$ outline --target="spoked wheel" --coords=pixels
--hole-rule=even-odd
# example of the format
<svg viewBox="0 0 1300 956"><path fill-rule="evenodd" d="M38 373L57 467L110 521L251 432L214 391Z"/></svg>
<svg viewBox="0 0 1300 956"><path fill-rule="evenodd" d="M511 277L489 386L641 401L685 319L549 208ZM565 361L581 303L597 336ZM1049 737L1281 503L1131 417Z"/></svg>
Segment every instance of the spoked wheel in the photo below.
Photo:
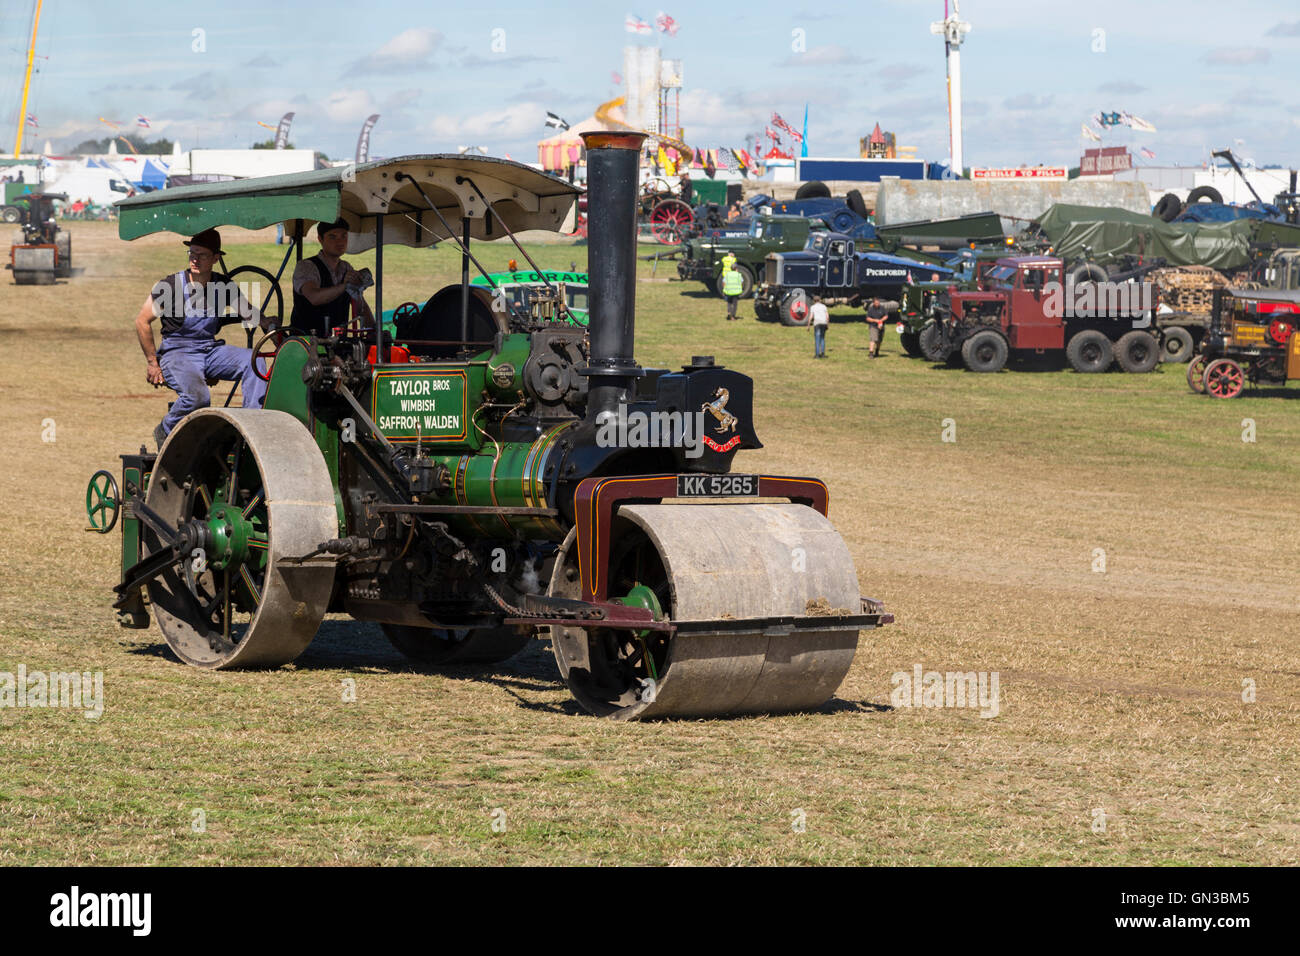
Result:
<svg viewBox="0 0 1300 956"><path fill-rule="evenodd" d="M685 239L694 221L694 215L689 205L679 199L667 199L656 204L650 214L651 231L658 242L666 244L677 244Z"/></svg>
<svg viewBox="0 0 1300 956"><path fill-rule="evenodd" d="M463 629L426 628L383 623L381 628L394 647L407 657L421 664L434 665L497 663L508 659L521 651L534 638L530 630L505 626L496 628Z"/></svg>
<svg viewBox="0 0 1300 956"><path fill-rule="evenodd" d="M93 474L87 486L86 499L86 509L91 529L100 533L108 533L113 529L118 519L121 500L116 480L113 474L105 470L99 470Z"/></svg>
<svg viewBox="0 0 1300 956"><path fill-rule="evenodd" d="M284 308L283 296L278 282L272 273L257 266L245 265L231 270L227 275L230 280L248 284L245 295L251 305L258 309L262 316L271 319L273 324L278 326L282 323Z"/></svg>
<svg viewBox="0 0 1300 956"><path fill-rule="evenodd" d="M412 301L406 301L397 306L392 315L392 320L395 324L413 321L419 318L422 310L421 306L417 303Z"/></svg>
<svg viewBox="0 0 1300 956"><path fill-rule="evenodd" d="M719 632L679 633L670 638L657 631L634 632L552 626L551 637L557 664L576 699L595 715L620 719L778 712L818 707L831 697L852 663L858 636L857 629L807 632L727 632L725 620L807 615L809 601L827 601L831 607L857 610L859 595L856 572L844 541L820 513L803 505L783 504L709 506L628 504L620 509L612 529L607 591L613 600L650 609L658 619L719 623ZM572 532L557 556L550 587L552 596L580 597L582 591ZM793 541L804 551L803 572L790 574L790 548Z"/></svg>
<svg viewBox="0 0 1300 956"><path fill-rule="evenodd" d="M1187 375L1188 386L1195 392L1202 395L1205 391L1204 377L1208 362L1207 358L1202 354L1192 359L1188 366Z"/></svg>
<svg viewBox="0 0 1300 956"><path fill-rule="evenodd" d="M1244 387L1245 376L1240 365L1231 359L1218 359L1207 366L1204 375L1204 391L1215 398L1234 398L1240 395Z"/></svg>
<svg viewBox="0 0 1300 956"><path fill-rule="evenodd" d="M325 462L310 433L293 416L277 411L208 408L190 414L171 432L158 455L146 499L145 552L154 558L155 575L147 584L160 627L171 649L186 663L203 668L268 667L291 662L309 645L326 611L336 571L333 557L313 555L323 542L339 535L333 487Z"/></svg>
<svg viewBox="0 0 1300 956"><path fill-rule="evenodd" d="M294 336L302 336L308 334L301 330L291 327L273 328L260 337L252 348L252 354L250 358L255 375L263 380L269 382L272 372L275 357L285 341ZM263 360L260 368L258 359ZM265 373L261 370L265 366Z"/></svg>

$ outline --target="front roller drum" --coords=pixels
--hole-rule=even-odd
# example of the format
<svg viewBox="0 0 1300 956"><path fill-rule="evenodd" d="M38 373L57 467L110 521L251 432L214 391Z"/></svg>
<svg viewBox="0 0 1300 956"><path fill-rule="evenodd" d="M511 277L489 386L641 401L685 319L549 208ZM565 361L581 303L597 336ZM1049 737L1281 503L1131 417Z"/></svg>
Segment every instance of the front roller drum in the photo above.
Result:
<svg viewBox="0 0 1300 956"><path fill-rule="evenodd" d="M172 529L185 529L186 539L203 543L149 582L148 589L160 629L172 650L187 664L210 669L280 666L297 658L313 639L327 609L335 576L334 558L315 554L321 543L339 534L333 485L323 458L310 433L296 418L276 410L207 408L188 415L168 436L153 467L146 503ZM164 546L155 530L146 531L146 553L156 553Z"/></svg>
<svg viewBox="0 0 1300 956"><path fill-rule="evenodd" d="M801 504L626 504L619 509L611 533L608 582L610 596L645 605L648 588L663 615L677 622L716 622L723 632L727 620L809 615L811 607L857 614L861 595L852 559L842 538L819 512ZM637 719L782 712L816 708L831 698L852 664L859 630L760 630L709 634L709 627L682 629L669 638L661 634L552 626L551 637L559 669L577 700L593 714L618 719ZM558 554L549 590L553 596L577 598L582 596L572 532Z"/></svg>

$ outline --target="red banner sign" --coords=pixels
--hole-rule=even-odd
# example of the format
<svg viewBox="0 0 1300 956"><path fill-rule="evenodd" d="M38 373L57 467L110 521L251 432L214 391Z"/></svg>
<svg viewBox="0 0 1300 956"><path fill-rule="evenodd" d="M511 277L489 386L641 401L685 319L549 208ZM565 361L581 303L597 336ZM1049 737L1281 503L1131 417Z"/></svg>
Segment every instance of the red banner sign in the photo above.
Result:
<svg viewBox="0 0 1300 956"><path fill-rule="evenodd" d="M998 180L1018 180L1022 179L1049 180L1064 180L1068 178L1068 170L1064 167L1025 167L1020 168L972 168L971 173L971 179Z"/></svg>
<svg viewBox="0 0 1300 956"><path fill-rule="evenodd" d="M1080 163L1080 175L1101 175L1128 170L1132 168L1132 158L1126 147L1105 147L1085 150Z"/></svg>

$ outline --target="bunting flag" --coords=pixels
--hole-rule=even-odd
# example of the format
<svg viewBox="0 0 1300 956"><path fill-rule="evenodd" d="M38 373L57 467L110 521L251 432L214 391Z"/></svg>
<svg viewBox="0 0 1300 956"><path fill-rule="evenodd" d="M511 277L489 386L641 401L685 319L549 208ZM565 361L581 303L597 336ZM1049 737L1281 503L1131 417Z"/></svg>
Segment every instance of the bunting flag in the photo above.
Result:
<svg viewBox="0 0 1300 956"><path fill-rule="evenodd" d="M675 165L672 159L668 156L664 147L660 146L657 152L657 160L665 175L671 176L676 174Z"/></svg>
<svg viewBox="0 0 1300 956"><path fill-rule="evenodd" d="M1081 124L1081 131L1083 136L1095 142L1100 142L1102 137L1098 134L1086 124Z"/></svg>
<svg viewBox="0 0 1300 956"><path fill-rule="evenodd" d="M774 131L769 127L765 127L765 134L774 144L778 144L780 141L780 135Z"/></svg>
<svg viewBox="0 0 1300 956"><path fill-rule="evenodd" d="M258 126L262 127L266 129L276 129L276 125L267 123L260 121L256 121Z"/></svg>
<svg viewBox="0 0 1300 956"><path fill-rule="evenodd" d="M106 119L101 116L98 118L100 123L103 123L111 128L116 129L123 125L119 122L111 121Z"/></svg>
<svg viewBox="0 0 1300 956"><path fill-rule="evenodd" d="M1143 146L1140 150L1141 155L1149 159L1155 159L1156 155L1153 151Z"/></svg>
<svg viewBox="0 0 1300 956"><path fill-rule="evenodd" d="M660 10L656 18L655 23L660 32L666 33L670 36L675 36L678 30L678 26L673 18Z"/></svg>
<svg viewBox="0 0 1300 956"><path fill-rule="evenodd" d="M634 14L628 13L625 19L625 32L647 35L653 33L653 27L647 22L643 20Z"/></svg>

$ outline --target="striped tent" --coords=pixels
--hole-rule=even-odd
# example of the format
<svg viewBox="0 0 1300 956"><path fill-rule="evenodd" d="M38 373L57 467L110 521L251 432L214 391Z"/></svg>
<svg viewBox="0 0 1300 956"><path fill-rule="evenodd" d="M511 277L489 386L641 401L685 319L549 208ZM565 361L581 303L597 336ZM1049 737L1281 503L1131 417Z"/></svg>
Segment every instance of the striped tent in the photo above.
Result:
<svg viewBox="0 0 1300 956"><path fill-rule="evenodd" d="M551 137L538 142L538 160L545 171L562 172L575 165L583 158L581 133L604 128L594 115L582 121L576 123L567 130L563 130Z"/></svg>

